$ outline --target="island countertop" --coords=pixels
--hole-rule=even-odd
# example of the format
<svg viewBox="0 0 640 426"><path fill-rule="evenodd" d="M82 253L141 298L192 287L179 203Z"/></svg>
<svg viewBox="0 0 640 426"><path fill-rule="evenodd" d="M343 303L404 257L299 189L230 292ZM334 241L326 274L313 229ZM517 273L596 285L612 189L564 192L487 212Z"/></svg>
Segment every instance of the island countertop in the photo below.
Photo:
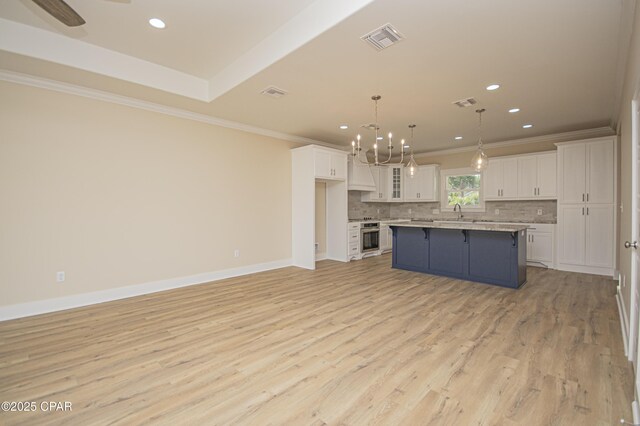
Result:
<svg viewBox="0 0 640 426"><path fill-rule="evenodd" d="M525 225L510 225L494 223L480 222L463 222L459 223L445 222L417 221L412 221L410 222L389 222L385 225L392 226L403 227L426 228L451 229L487 231L506 232L518 232L529 228Z"/></svg>

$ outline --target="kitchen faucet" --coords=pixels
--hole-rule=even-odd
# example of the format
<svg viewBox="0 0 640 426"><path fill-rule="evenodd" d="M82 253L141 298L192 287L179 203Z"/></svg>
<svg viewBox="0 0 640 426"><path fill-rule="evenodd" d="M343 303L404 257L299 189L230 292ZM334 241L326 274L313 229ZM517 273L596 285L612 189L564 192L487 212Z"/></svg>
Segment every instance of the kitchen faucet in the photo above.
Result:
<svg viewBox="0 0 640 426"><path fill-rule="evenodd" d="M460 204L458 203L456 203L453 210L454 212L458 211L458 216L457 220L459 221L461 220L463 216L462 215L462 209Z"/></svg>

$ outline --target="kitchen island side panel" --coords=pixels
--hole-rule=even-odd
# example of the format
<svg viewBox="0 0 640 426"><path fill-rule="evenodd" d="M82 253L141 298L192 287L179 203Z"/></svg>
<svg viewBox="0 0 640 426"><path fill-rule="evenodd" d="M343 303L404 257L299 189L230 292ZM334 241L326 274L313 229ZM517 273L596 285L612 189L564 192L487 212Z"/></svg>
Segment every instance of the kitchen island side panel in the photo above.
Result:
<svg viewBox="0 0 640 426"><path fill-rule="evenodd" d="M392 262L394 268L423 272L428 268L429 245L428 236L428 229L424 230L420 228L405 228L393 227Z"/></svg>
<svg viewBox="0 0 640 426"><path fill-rule="evenodd" d="M433 249L429 252L429 267L427 272L434 274L466 279L469 275L469 256L468 231L462 230L440 229L429 229L430 239L430 245Z"/></svg>

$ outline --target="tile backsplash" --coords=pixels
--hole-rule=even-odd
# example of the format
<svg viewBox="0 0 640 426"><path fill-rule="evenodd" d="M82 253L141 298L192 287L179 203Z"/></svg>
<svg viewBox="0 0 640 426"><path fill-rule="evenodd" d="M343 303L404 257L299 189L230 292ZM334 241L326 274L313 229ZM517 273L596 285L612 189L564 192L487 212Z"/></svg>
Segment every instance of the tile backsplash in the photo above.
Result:
<svg viewBox="0 0 640 426"><path fill-rule="evenodd" d="M463 218L477 220L487 220L504 222L557 223L557 200L532 200L530 201L489 201L485 202L486 212L473 212L462 208ZM348 211L349 219L359 219L363 217L403 219L411 218L416 219L452 219L457 218L457 214L448 209L437 214L432 213L432 209L440 209L440 202L422 203L362 203L360 191L349 191L348 202ZM541 210L542 214L538 216L538 210Z"/></svg>

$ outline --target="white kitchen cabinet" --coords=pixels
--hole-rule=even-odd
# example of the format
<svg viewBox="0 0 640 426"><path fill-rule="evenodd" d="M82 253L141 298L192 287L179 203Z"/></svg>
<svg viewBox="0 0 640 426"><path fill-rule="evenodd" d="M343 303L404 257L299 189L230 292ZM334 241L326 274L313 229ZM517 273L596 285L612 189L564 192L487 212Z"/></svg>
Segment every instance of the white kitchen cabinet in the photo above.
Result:
<svg viewBox="0 0 640 426"><path fill-rule="evenodd" d="M361 201L366 202L388 202L388 167L384 166L371 166L371 171L376 189L375 191L363 192L361 196Z"/></svg>
<svg viewBox="0 0 640 426"><path fill-rule="evenodd" d="M379 242L380 252L384 252L388 251L392 249L392 242L393 238L391 229L388 225L382 224L380 226L380 237Z"/></svg>
<svg viewBox="0 0 640 426"><path fill-rule="evenodd" d="M581 204L561 205L559 209L559 220L561 231L560 238L558 262L560 264L601 268L613 268L613 242L614 206L605 204Z"/></svg>
<svg viewBox="0 0 640 426"><path fill-rule="evenodd" d="M424 165L418 167L414 176L411 177L407 168L405 168L404 179L404 202L433 202L439 200L438 182L439 180L439 167L436 165Z"/></svg>
<svg viewBox="0 0 640 426"><path fill-rule="evenodd" d="M614 195L614 165L614 147L613 140L607 139L585 143L559 144L559 201L566 204L587 202L592 203L613 203Z"/></svg>
<svg viewBox="0 0 640 426"><path fill-rule="evenodd" d="M612 141L602 141L587 144L587 171L586 202L591 203L614 203L614 146Z"/></svg>
<svg viewBox="0 0 640 426"><path fill-rule="evenodd" d="M539 263L546 265L548 267L554 267L554 225L550 224L531 224L527 231L527 261L534 264Z"/></svg>
<svg viewBox="0 0 640 426"><path fill-rule="evenodd" d="M593 267L598 267L609 268L613 266L613 257L614 249L613 245L614 221L614 206L606 204L587 204L585 211L586 222L585 225L586 232L585 255L586 264Z"/></svg>
<svg viewBox="0 0 640 426"><path fill-rule="evenodd" d="M314 155L315 177L320 179L345 180L347 173L347 158L345 154L333 152L316 148L314 151Z"/></svg>
<svg viewBox="0 0 640 426"><path fill-rule="evenodd" d="M615 176L616 172L615 161L615 139L611 137L593 140L562 143L558 143L558 171L559 183L558 226L559 230L557 267L563 270L613 276L616 241L615 228L616 224L615 209Z"/></svg>
<svg viewBox="0 0 640 426"><path fill-rule="evenodd" d="M309 145L291 150L291 191L292 203L291 218L292 226L291 231L292 265L315 270L316 256L315 248L316 238L316 183L318 179L324 181L325 203L326 259L348 262L349 243L345 231L348 220L348 198L346 177L345 179L348 152L313 145Z"/></svg>
<svg viewBox="0 0 640 426"><path fill-rule="evenodd" d="M517 186L517 195L519 199L556 198L556 153L546 153L544 154L537 154L518 157L518 162L517 167L518 171Z"/></svg>
<svg viewBox="0 0 640 426"><path fill-rule="evenodd" d="M516 199L518 195L518 159L515 157L511 158L498 158L490 159L487 168L483 173L484 187L484 196L485 200L493 200Z"/></svg>
<svg viewBox="0 0 640 426"><path fill-rule="evenodd" d="M560 205L558 208L558 218L559 228L558 265L572 265L579 266L585 264L586 236L586 217L584 213L585 206L582 204L572 204L568 205Z"/></svg>
<svg viewBox="0 0 640 426"><path fill-rule="evenodd" d="M400 165L396 166L388 166L388 186L389 190L388 197L388 201L393 202L399 202L403 201L403 166Z"/></svg>
<svg viewBox="0 0 640 426"><path fill-rule="evenodd" d="M348 249L348 260L358 259L360 254L360 222L350 222L347 227Z"/></svg>

